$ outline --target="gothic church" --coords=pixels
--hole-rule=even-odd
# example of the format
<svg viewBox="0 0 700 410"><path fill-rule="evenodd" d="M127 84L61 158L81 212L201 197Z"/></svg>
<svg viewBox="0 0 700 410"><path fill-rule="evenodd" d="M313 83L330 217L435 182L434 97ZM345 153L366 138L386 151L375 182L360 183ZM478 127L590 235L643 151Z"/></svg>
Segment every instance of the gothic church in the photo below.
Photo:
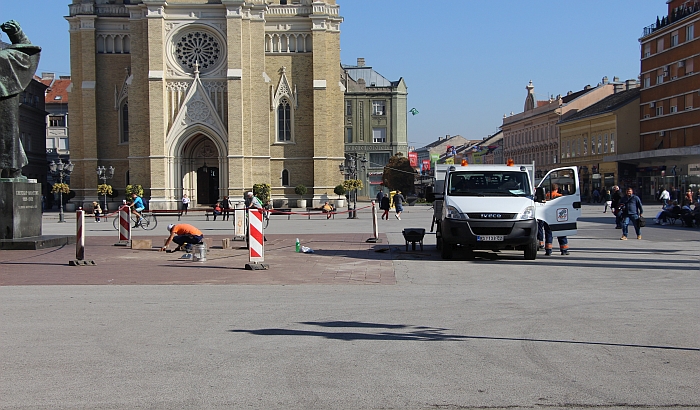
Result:
<svg viewBox="0 0 700 410"><path fill-rule="evenodd" d="M77 193L77 202L95 200L99 182L95 169L99 166L116 167L115 178L108 182L122 194L127 184L141 184L152 209L176 209L184 192L190 196L194 205L206 206L227 195L235 199L258 183L270 183L274 202L295 199L294 187L303 183L316 201L333 196L333 187L343 181L338 166L343 160L343 86L341 82L339 5L333 0L73 0L67 19L70 25L72 91L70 108L71 158L76 165L71 178L71 189Z"/></svg>

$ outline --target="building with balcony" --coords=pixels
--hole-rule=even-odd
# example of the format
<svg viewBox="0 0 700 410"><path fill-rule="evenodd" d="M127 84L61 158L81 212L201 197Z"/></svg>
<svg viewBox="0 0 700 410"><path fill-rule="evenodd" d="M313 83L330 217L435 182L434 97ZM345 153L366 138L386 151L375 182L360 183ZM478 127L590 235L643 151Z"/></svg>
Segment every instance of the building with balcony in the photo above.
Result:
<svg viewBox="0 0 700 410"><path fill-rule="evenodd" d="M658 17L656 23L644 28L640 41L641 85L639 108L640 131L639 152L620 154L606 160L626 164L635 171L635 185L639 187L644 198L650 198L662 186L697 190L700 185L700 0L668 0L668 16Z"/></svg>
<svg viewBox="0 0 700 410"><path fill-rule="evenodd" d="M612 94L615 86L605 77L602 82L595 87L588 85L576 92L569 91L566 96L551 97L547 100L536 100L534 87L531 81L526 87L527 93L523 112L516 114L504 115L503 122L501 128L503 132L503 158L508 159L513 159L515 163L535 163L537 179L543 177L547 171L557 167L560 162L560 141L557 123L564 119Z"/></svg>
<svg viewBox="0 0 700 410"><path fill-rule="evenodd" d="M57 79L53 73L42 73L41 82L48 87L45 94L45 108L48 114L46 132L46 145L47 161L57 161L59 157L66 163L70 156L68 106L69 94L72 82L69 76L60 76Z"/></svg>
<svg viewBox="0 0 700 410"><path fill-rule="evenodd" d="M344 123L344 147L346 155L355 156L359 159L357 163L362 164L358 169L358 179L363 181L363 189L357 194L361 197L374 198L381 187L383 179L383 169L389 161L390 157L400 153L406 157L408 152L407 137L407 87L403 78L393 81L388 80L370 66L365 65L365 58L357 58L357 65L342 65L342 81L345 88Z"/></svg>
<svg viewBox="0 0 700 410"><path fill-rule="evenodd" d="M76 165L71 177L77 202L95 200L98 178L95 171L98 166L112 166L117 170L111 184L122 193L127 184L143 185L151 209L176 209L184 193L192 199L191 207L213 204L222 197L240 198L256 184L269 184L276 205L296 197L293 187L302 184L308 187L308 200L334 197L333 189L339 180L338 165L343 159L343 90L340 59L340 7L335 0L187 0L165 1L131 0L71 0L68 17L71 51L70 153Z"/></svg>
<svg viewBox="0 0 700 410"><path fill-rule="evenodd" d="M638 83L634 80L629 80L622 84L616 84L615 93L588 107L558 122L561 152L560 164L564 166L579 166L580 191L583 198L589 198L594 189L610 189L613 185L634 186L635 169L623 164L607 160L613 155L639 152L639 123L638 119L639 93Z"/></svg>

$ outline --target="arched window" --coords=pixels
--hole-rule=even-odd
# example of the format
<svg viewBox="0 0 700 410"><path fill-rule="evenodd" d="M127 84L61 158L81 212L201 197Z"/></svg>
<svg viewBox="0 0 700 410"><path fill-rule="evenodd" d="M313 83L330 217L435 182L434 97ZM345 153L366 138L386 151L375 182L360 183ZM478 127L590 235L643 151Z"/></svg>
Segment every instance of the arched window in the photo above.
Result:
<svg viewBox="0 0 700 410"><path fill-rule="evenodd" d="M128 106L128 102L126 99L122 104L120 111L120 143L129 143L129 129Z"/></svg>
<svg viewBox="0 0 700 410"><path fill-rule="evenodd" d="M282 176L281 178L282 182L282 186L290 186L289 179L289 171L286 169L285 168L282 172Z"/></svg>
<svg viewBox="0 0 700 410"><path fill-rule="evenodd" d="M282 98L279 103L277 111L278 122L277 141L280 142L288 142L292 141L291 106L289 100L285 98Z"/></svg>

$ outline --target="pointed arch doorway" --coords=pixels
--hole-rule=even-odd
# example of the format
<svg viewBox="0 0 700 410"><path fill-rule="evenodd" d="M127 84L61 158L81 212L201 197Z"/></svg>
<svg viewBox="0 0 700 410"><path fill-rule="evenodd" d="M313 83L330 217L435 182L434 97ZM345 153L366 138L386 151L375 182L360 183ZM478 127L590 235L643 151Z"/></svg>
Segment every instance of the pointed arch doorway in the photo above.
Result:
<svg viewBox="0 0 700 410"><path fill-rule="evenodd" d="M185 145L183 151L183 156L187 159L182 181L183 191L188 194L197 205L213 205L219 200L220 174L219 170L220 156L216 144L207 136L203 134L197 134L189 139Z"/></svg>

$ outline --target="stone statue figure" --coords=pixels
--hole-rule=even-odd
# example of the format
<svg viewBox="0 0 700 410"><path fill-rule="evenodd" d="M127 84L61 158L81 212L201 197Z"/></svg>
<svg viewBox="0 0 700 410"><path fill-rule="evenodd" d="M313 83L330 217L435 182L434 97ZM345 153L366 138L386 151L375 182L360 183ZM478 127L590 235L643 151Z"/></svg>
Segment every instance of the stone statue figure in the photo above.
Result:
<svg viewBox="0 0 700 410"><path fill-rule="evenodd" d="M21 168L27 165L28 161L19 137L19 95L29 84L38 66L41 48L31 43L16 21L12 20L1 25L0 27L8 36L12 44L2 44L6 47L0 49L0 178L21 178Z"/></svg>

